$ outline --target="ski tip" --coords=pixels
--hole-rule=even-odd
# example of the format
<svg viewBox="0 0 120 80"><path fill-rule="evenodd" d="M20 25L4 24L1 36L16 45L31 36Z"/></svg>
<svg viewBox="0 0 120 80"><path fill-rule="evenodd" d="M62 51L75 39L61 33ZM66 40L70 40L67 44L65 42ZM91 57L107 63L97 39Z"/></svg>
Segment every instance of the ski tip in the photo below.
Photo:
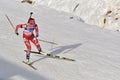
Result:
<svg viewBox="0 0 120 80"><path fill-rule="evenodd" d="M35 70L37 70L37 68L31 65L33 64L29 63L28 63L24 61L21 61L24 63Z"/></svg>

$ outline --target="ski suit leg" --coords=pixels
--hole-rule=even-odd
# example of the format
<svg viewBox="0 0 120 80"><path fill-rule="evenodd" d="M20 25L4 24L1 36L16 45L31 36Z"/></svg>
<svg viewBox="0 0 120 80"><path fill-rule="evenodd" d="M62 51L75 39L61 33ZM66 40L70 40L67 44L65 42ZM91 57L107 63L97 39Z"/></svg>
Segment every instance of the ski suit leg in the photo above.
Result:
<svg viewBox="0 0 120 80"><path fill-rule="evenodd" d="M30 41L28 39L24 38L24 42L26 46L27 50L26 54L26 58L30 58L30 54L31 48Z"/></svg>
<svg viewBox="0 0 120 80"><path fill-rule="evenodd" d="M41 49L41 47L38 41L38 39L34 38L30 41L33 43L34 43L34 44L38 50L39 52Z"/></svg>

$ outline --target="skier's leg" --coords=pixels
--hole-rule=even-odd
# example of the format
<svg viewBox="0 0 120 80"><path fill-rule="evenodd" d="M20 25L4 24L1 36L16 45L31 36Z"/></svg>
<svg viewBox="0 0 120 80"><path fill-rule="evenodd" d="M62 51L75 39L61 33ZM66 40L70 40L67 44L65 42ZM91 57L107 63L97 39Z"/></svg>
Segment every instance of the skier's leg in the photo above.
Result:
<svg viewBox="0 0 120 80"><path fill-rule="evenodd" d="M34 42L34 44L40 53L42 51L41 48L40 43L39 45L38 39L34 38L30 41L32 41L33 44Z"/></svg>
<svg viewBox="0 0 120 80"><path fill-rule="evenodd" d="M30 41L29 40L24 38L24 42L26 46L27 50L26 54L26 58L29 62L31 48Z"/></svg>

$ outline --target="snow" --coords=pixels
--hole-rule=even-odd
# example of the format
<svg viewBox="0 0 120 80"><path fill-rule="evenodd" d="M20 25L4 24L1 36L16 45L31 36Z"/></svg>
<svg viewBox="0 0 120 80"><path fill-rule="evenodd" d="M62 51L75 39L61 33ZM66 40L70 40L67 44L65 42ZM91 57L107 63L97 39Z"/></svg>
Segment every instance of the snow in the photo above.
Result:
<svg viewBox="0 0 120 80"><path fill-rule="evenodd" d="M38 5L42 5L47 6L51 8L53 8L59 11L62 11L70 13L75 17L78 19L80 19L81 18L84 22L92 25L96 25L107 29L115 30L119 30L120 28L120 16L119 18L120 14L120 0L33 0L36 1L36 5L35 3L36 7Z"/></svg>
<svg viewBox="0 0 120 80"><path fill-rule="evenodd" d="M0 26L0 80L119 80L120 78L120 53L119 55L120 49L119 50L120 41L120 33L115 31L104 29L101 28L96 26L87 24L82 21L79 21L75 19L70 19L71 14L54 10L44 6L38 5L36 6L25 3L20 3L20 1L16 0L0 0L0 13L1 17L0 22L1 22ZM32 10L34 13L33 17L35 18L40 30L40 34L39 38L41 39L45 39L45 40L57 42L60 45L55 45L42 42L40 42L41 46L43 50L44 51L49 53L50 52L57 55L63 56L77 60L74 62L44 57L39 55L31 54L31 60L29 61L33 62L33 66L34 66L39 70L34 70L28 66L22 63L23 60L25 60L25 55L24 51L25 47L22 36L22 30L19 30L20 35L18 37L15 33L5 16L5 12L7 14L15 26L18 24L22 23L26 23L28 18L29 18L29 14ZM32 50L36 50L32 43Z"/></svg>

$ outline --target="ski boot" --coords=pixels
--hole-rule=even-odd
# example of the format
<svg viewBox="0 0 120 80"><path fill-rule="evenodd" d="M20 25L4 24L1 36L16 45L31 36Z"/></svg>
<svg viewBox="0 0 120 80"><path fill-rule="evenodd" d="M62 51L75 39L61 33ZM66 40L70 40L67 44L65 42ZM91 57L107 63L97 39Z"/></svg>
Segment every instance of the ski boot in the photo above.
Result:
<svg viewBox="0 0 120 80"><path fill-rule="evenodd" d="M41 54L42 50L40 49L38 54Z"/></svg>
<svg viewBox="0 0 120 80"><path fill-rule="evenodd" d="M29 64L30 62L30 54L26 54L26 63Z"/></svg>

